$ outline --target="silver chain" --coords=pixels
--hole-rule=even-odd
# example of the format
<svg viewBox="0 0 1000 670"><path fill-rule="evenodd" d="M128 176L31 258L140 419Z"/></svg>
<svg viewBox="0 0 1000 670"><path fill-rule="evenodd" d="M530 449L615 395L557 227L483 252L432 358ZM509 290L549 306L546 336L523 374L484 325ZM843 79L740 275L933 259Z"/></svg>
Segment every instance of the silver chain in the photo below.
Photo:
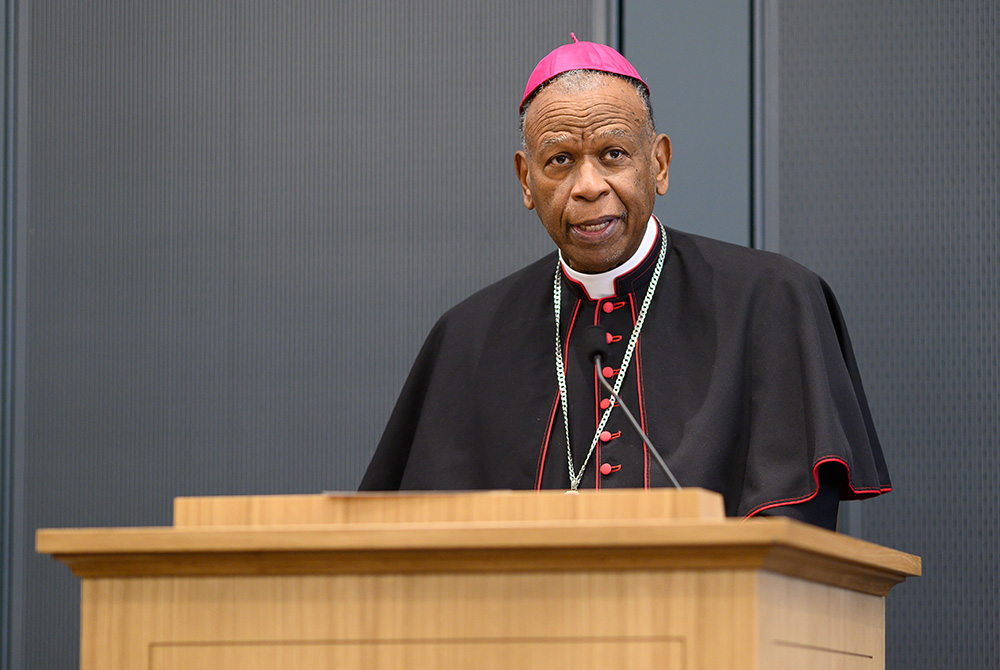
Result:
<svg viewBox="0 0 1000 670"><path fill-rule="evenodd" d="M560 323L562 306L562 289L560 261L557 259L553 290L555 317L555 345L556 371L565 431L567 454L567 461L571 490L576 491L606 423L614 407L613 401L603 413L585 459L578 472L574 471L573 458L569 432L568 401L565 367L563 360ZM619 393L634 351L666 257L668 242L665 231L660 225L661 245L656 265L633 331L628 343L622 364L613 387L616 395Z"/></svg>

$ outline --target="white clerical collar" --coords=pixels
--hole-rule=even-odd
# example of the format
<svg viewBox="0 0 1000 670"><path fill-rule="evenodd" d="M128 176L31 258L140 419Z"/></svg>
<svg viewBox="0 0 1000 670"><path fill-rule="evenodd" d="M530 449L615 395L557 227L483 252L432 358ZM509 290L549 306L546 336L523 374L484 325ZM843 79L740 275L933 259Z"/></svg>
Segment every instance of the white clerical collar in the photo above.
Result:
<svg viewBox="0 0 1000 670"><path fill-rule="evenodd" d="M560 250L559 257L563 271L568 278L582 285L589 297L594 300L610 297L616 295L615 280L634 269L644 260L655 244L658 227L655 217L651 216L647 224L647 228L638 249L625 263L610 270L601 273L591 274L579 272L569 267L564 260Z"/></svg>

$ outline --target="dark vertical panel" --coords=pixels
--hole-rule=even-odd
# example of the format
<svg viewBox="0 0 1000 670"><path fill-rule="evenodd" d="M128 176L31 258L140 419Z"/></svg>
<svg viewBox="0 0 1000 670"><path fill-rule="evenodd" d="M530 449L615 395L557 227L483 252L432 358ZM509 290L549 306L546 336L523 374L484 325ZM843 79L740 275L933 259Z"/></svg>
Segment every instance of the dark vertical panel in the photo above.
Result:
<svg viewBox="0 0 1000 670"><path fill-rule="evenodd" d="M995 488L1000 469L1000 348L1000 144L997 137L1000 114L1000 9L996 2L795 2L780 6L780 250L828 277L845 307L893 478L894 493L860 508L861 532L869 539L923 555L926 576L895 591L888 603L888 668L1000 668L1000 572L1000 506Z"/></svg>
<svg viewBox="0 0 1000 670"><path fill-rule="evenodd" d="M370 2L187 0L140 3L106 0L32 2L29 20L24 233L27 243L24 380L16 390L24 405L24 432L15 441L15 455L24 460L21 554L24 588L23 667L73 667L77 653L78 587L63 566L34 556L32 535L37 527L168 523L174 495L313 491L355 488L421 340L441 311L473 291L547 252L551 246L533 214L523 210L511 159L518 142L516 110L525 78L536 60L576 31L587 33L597 5L592 0L549 3Z"/></svg>
<svg viewBox="0 0 1000 670"><path fill-rule="evenodd" d="M16 436L23 425L23 394L17 391L23 387L23 356L24 324L20 316L23 312L25 231L22 222L23 199L19 187L23 182L23 140L24 96L20 93L25 71L24 6L16 0L3 2L3 209L3 249L2 384L3 391L0 477L2 481L0 560L0 607L0 668L21 668L24 631L23 605L25 601L24 574L24 459L17 447Z"/></svg>
<svg viewBox="0 0 1000 670"><path fill-rule="evenodd" d="M15 144L13 133L14 104L13 85L15 32L11 17L15 4L9 0L0 5L0 70L3 74L3 94L0 116L2 159L0 163L0 211L3 215L0 230L0 303L2 307L0 322L0 669L6 670L10 667L13 605L12 591L13 583L12 559L14 534L12 520L13 494L13 437L11 420L13 404L13 330L13 287L12 240L14 228L12 174L12 151Z"/></svg>

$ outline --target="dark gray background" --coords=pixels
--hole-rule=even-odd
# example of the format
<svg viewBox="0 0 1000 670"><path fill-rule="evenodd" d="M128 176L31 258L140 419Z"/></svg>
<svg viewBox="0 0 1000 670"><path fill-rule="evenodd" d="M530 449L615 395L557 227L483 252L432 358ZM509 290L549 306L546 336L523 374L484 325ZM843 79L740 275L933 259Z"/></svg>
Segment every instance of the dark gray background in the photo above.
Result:
<svg viewBox="0 0 1000 670"><path fill-rule="evenodd" d="M544 254L551 246L533 213L523 210L513 170L517 102L532 64L575 31L583 39L618 42L651 85L659 128L674 140L671 190L656 208L670 226L781 251L821 272L833 286L844 308L893 477L893 494L846 510L849 532L924 556L926 576L895 589L888 602L887 668L1000 667L997 527L1000 308L997 133L1000 24L996 2L757 0L753 2L370 2L175 0L141 4L110 0L5 0L3 17L5 86L2 556L0 668L69 668L77 666L78 586L65 568L32 552L38 527L167 524L176 495L299 492L355 487L417 348L439 313L475 289Z"/></svg>
<svg viewBox="0 0 1000 670"><path fill-rule="evenodd" d="M844 307L892 476L894 493L859 506L858 535L923 556L925 576L894 591L887 602L887 668L1000 668L1000 508L996 484L1000 474L1000 58L1000 2L983 0L950 2L786 0L773 17L779 31L778 62L769 64L780 80L777 154L778 176L767 188L779 190L779 249L827 277Z"/></svg>

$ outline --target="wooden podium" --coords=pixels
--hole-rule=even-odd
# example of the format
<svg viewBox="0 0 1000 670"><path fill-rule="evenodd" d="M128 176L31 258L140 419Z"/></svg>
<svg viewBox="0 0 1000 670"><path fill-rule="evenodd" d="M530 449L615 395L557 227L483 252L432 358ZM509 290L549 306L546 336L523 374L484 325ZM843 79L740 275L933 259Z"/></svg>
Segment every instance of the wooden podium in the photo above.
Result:
<svg viewBox="0 0 1000 670"><path fill-rule="evenodd" d="M724 520L720 496L700 489L680 491L512 492L180 498L175 501L173 527L154 528L38 530L37 549L66 563L82 580L81 667L85 670L270 670L274 669L451 670L552 670L557 668L796 669L882 668L884 664L884 598L893 585L920 573L920 558L785 519Z"/></svg>

